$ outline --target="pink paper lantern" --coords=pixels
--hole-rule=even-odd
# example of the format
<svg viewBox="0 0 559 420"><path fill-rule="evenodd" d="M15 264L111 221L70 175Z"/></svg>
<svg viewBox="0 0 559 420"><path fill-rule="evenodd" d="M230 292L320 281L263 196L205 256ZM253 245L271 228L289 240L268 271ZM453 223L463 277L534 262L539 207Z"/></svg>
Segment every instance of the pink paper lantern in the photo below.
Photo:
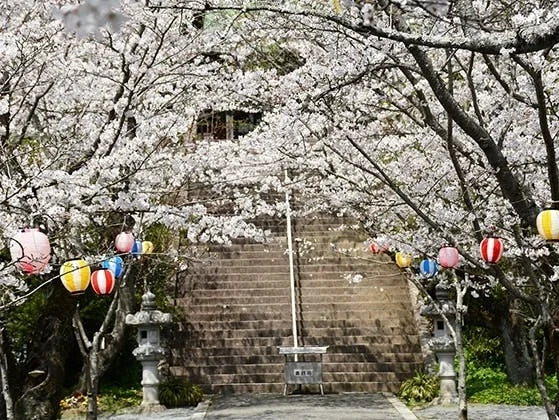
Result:
<svg viewBox="0 0 559 420"><path fill-rule="evenodd" d="M445 246L440 249L439 254L439 263L442 267L447 268L454 268L457 264L459 259L459 255L458 251L455 247L448 245L450 246Z"/></svg>
<svg viewBox="0 0 559 420"><path fill-rule="evenodd" d="M117 235L117 236L115 240L115 248L119 251L125 253L129 252L132 250L134 243L134 237L132 233L128 232L122 232Z"/></svg>
<svg viewBox="0 0 559 420"><path fill-rule="evenodd" d="M91 284L93 289L96 294L101 295L107 295L111 293L113 289L115 284L115 280L114 275L111 270L107 269L101 269L93 272L91 276Z"/></svg>
<svg viewBox="0 0 559 420"><path fill-rule="evenodd" d="M12 261L23 271L29 274L38 274L42 272L50 260L51 254L51 249L48 237L38 229L34 228L29 228L15 234L11 239L9 248Z"/></svg>
<svg viewBox="0 0 559 420"><path fill-rule="evenodd" d="M385 252L388 248L388 246L384 245L379 245L379 244L375 242L371 242L369 246L369 250L374 254L379 254Z"/></svg>

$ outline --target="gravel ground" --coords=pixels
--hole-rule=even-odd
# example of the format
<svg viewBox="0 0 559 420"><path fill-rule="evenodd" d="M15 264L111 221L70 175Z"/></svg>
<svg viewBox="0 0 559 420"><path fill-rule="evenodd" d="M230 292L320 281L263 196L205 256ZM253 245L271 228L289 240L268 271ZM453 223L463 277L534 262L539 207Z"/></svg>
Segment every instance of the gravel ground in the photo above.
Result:
<svg viewBox="0 0 559 420"><path fill-rule="evenodd" d="M475 404L468 404L468 418L474 420L548 420L544 407L528 406L495 405ZM457 419L458 413L458 406L432 406L430 407L412 411L419 420L450 420Z"/></svg>
<svg viewBox="0 0 559 420"><path fill-rule="evenodd" d="M458 405L436 405L423 408L410 410L392 394L371 394L349 393L347 394L301 395L261 394L214 396L195 407L164 410L158 413L143 413L133 412L118 414L102 414L98 416L99 420L232 420L357 420L454 420L458 418ZM548 420L544 407L468 404L468 418L472 420ZM62 416L64 420L84 419L82 417Z"/></svg>

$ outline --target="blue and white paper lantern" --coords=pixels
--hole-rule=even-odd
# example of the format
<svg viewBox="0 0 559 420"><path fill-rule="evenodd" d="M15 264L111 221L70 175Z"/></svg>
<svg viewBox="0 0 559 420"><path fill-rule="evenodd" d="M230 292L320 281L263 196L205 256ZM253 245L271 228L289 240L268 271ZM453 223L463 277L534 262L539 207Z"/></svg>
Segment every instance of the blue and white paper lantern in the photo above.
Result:
<svg viewBox="0 0 559 420"><path fill-rule="evenodd" d="M102 264L102 268L110 270L113 274L115 278L119 278L121 276L123 269L123 259L119 256L114 256L112 257L102 261L101 266Z"/></svg>
<svg viewBox="0 0 559 420"><path fill-rule="evenodd" d="M422 260L419 266L419 270L422 276L426 278L430 278L434 276L437 272L438 268L436 261L431 259L426 259Z"/></svg>

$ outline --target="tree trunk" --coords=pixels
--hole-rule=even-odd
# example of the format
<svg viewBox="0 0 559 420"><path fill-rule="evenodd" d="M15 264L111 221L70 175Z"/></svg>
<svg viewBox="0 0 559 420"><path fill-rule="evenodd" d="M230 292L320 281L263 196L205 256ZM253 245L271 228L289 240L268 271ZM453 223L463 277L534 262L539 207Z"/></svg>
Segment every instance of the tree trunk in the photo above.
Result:
<svg viewBox="0 0 559 420"><path fill-rule="evenodd" d="M504 355L508 379L512 384L519 385L525 384L530 385L534 385L533 370L533 365L528 346L527 329L522 318L515 309L520 303L517 299L512 301L508 301L504 312L498 317L500 320L499 326L501 333L504 349Z"/></svg>
<svg viewBox="0 0 559 420"><path fill-rule="evenodd" d="M54 420L58 418L60 401L62 397L62 390L65 374L64 365L69 353L73 340L71 321L75 305L75 298L68 294L59 282L53 282L52 287L52 292L49 297L43 315L39 320L35 329L36 333L33 337L29 347L29 351L25 365L22 391L14 406L14 415L17 420Z"/></svg>
<svg viewBox="0 0 559 420"><path fill-rule="evenodd" d="M539 320L530 328L529 335L529 340L531 347L533 355L536 374L536 384L542 398L547 415L549 420L556 420L554 406L552 405L548 395L544 380L542 368L543 364L539 355L539 351L536 336L536 331L540 326Z"/></svg>
<svg viewBox="0 0 559 420"><path fill-rule="evenodd" d="M8 378L8 365L4 347L4 330L3 327L0 331L0 383L2 387L3 405L2 410L5 415L1 417L7 420L13 420L14 416L13 409L13 402L10 390Z"/></svg>
<svg viewBox="0 0 559 420"><path fill-rule="evenodd" d="M552 317L549 327L549 331L550 351L552 359L554 364L554 368L556 375L556 381L559 381L559 311L555 311ZM555 400L555 412L559 417L559 393Z"/></svg>
<svg viewBox="0 0 559 420"><path fill-rule="evenodd" d="M455 347L459 363L458 384L458 393L459 411L458 418L461 420L468 420L467 400L466 377L466 363L464 353L462 334L462 329L464 314L466 309L463 303L463 298L466 291L466 287L462 288L455 274L454 273L454 278L456 290L456 314L454 330L455 336Z"/></svg>
<svg viewBox="0 0 559 420"><path fill-rule="evenodd" d="M97 404L97 400L99 380L99 374L97 371L97 364L96 351L89 352L89 356L85 362L87 367L86 366L88 386L87 384L87 413L86 420L97 420L98 408Z"/></svg>

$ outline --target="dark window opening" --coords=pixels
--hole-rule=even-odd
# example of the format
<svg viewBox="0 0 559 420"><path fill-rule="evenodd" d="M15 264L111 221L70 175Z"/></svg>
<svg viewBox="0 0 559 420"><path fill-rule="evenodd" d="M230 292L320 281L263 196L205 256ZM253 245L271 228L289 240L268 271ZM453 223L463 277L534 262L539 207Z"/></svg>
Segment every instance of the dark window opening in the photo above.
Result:
<svg viewBox="0 0 559 420"><path fill-rule="evenodd" d="M210 110L206 110L200 114L197 123L196 138L199 140L231 140L247 134L257 126L262 117L262 112L251 113L242 111L221 111L217 112Z"/></svg>

